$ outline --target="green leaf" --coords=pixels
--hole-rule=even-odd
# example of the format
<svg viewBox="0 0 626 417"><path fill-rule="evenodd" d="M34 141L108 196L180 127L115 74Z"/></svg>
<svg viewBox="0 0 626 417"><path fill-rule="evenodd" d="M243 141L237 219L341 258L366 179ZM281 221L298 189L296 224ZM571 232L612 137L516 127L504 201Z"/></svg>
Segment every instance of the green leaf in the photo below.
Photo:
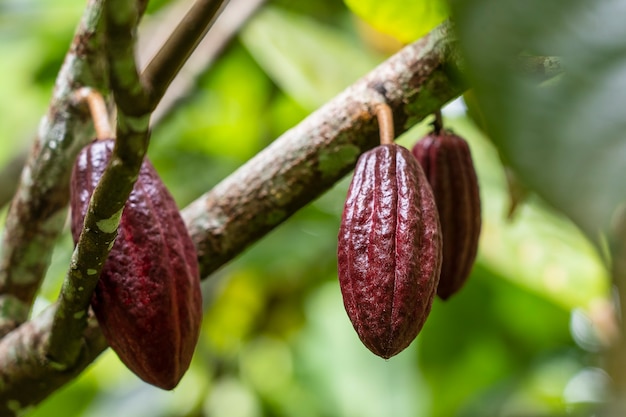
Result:
<svg viewBox="0 0 626 417"><path fill-rule="evenodd" d="M448 17L448 12L446 2L442 0L419 0L415 1L401 0L389 0L385 1L369 0L343 0L353 12L379 31L390 35L405 43L411 42L423 36Z"/></svg>
<svg viewBox="0 0 626 417"><path fill-rule="evenodd" d="M305 16L288 12L276 7L266 7L248 24L242 35L242 41L261 66L274 81L280 87L300 104L309 109L317 108L372 69L382 59L366 52L363 47L345 33L325 25Z"/></svg>
<svg viewBox="0 0 626 417"><path fill-rule="evenodd" d="M623 24L624 3L616 0L590 2L581 0L529 1L521 3L513 0L453 0L451 5L478 99L487 120L489 131L500 150L526 184L535 190L548 202L570 217L596 243L602 240L601 236L610 230L612 218L626 199L626 182L624 176L626 118L623 109L623 90L626 85L626 47L622 41L626 35L626 28ZM537 78L517 70L520 53L535 55L557 55L564 61L565 73L549 82L540 83Z"/></svg>
<svg viewBox="0 0 626 417"><path fill-rule="evenodd" d="M527 364L543 352L556 350L572 344L568 331L568 313L541 296L512 284L483 266L479 264L464 289L444 303L438 299L434 303L431 313L418 339L420 343L419 356L422 370L430 388L433 407L431 416L436 417L464 415L486 416L498 414L486 409L488 405L483 403L473 414L459 413L492 387L506 388L513 378L518 378L528 371Z"/></svg>
<svg viewBox="0 0 626 417"><path fill-rule="evenodd" d="M308 386L308 391L316 393L321 410L315 415L374 417L384 416L407 417L428 415L427 409L428 403L427 390L417 369L416 356L417 342L390 360L386 361L374 355L361 343L344 310L338 282L334 281L323 285L309 298L305 307L308 325L300 335L296 343L296 353L302 364L300 372Z"/></svg>

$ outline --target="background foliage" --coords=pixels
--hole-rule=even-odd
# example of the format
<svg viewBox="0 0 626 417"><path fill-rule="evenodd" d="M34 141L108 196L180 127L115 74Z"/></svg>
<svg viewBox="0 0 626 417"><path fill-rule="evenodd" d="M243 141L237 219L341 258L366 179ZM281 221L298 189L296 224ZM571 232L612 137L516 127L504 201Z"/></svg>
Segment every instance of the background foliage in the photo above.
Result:
<svg viewBox="0 0 626 417"><path fill-rule="evenodd" d="M105 352L83 375L32 412L31 416L219 416L240 417L275 416L525 416L588 415L587 410L602 399L608 380L599 357L611 332L608 277L598 252L573 223L553 206L571 216L586 232L599 230L607 211L623 198L623 181L604 182L616 173L623 143L617 140L621 125L604 125L610 132L598 138L604 150L592 167L604 163L607 152L617 151L597 176L593 168L576 201L566 179L581 169L581 152L595 145L583 141L595 112L585 112L582 101L569 101L579 117L565 132L587 127L569 147L561 131L548 122L563 121L570 108L543 106L557 113L533 112L544 125L520 112L520 106L536 104L536 96L554 105L570 94L581 100L589 98L572 87L573 80L530 94L509 79L499 79L508 89L503 92L483 83L504 67L484 65L477 74L479 98L488 113L498 107L516 122L491 127L489 139L466 115L463 103L455 102L444 111L446 125L469 140L479 174L484 220L479 259L467 286L448 302L435 301L431 315L415 343L400 355L385 362L362 347L344 312L336 276L336 237L349 178L300 212L203 284L206 311L201 339L191 369L177 389L166 393L143 383L122 366L112 351ZM217 63L201 78L194 92L154 130L149 156L182 207L223 178L282 133L384 59L397 44L368 28L338 0L292 2L272 0L250 21ZM7 163L19 150L28 147L47 104L53 83L84 4L68 0L49 2L0 0L0 51L3 68L0 89L0 164ZM557 36L568 21L547 34L533 26L524 31L496 25L491 32L479 33L468 18L470 7L483 8L483 20L493 12L507 13L506 2L473 2L453 7L469 55L489 35L515 45L516 34L536 34L527 50L534 53L546 38L558 37L557 51L568 51L566 35ZM34 314L55 299L72 251L69 230L60 239ZM509 197L501 158L513 165L541 196L532 193L511 219L507 219ZM445 17L445 12L424 18L418 8L406 14L423 17L422 33L397 35L405 43L422 34ZM426 122L399 138L408 147L429 129ZM607 204L587 218L585 207L570 205L599 198ZM393 18L372 23L380 30L393 26ZM370 21L372 13L349 2L359 15ZM168 2L162 0L151 4L152 13ZM528 94L516 101L503 94ZM578 80L589 81L588 74L577 72ZM522 133L508 136L510 125ZM595 101L604 109L608 104L600 97ZM592 91L595 84L584 84L585 91ZM552 136L539 135L544 126ZM583 57L600 61L590 52ZM397 7L400 1L384 3Z"/></svg>

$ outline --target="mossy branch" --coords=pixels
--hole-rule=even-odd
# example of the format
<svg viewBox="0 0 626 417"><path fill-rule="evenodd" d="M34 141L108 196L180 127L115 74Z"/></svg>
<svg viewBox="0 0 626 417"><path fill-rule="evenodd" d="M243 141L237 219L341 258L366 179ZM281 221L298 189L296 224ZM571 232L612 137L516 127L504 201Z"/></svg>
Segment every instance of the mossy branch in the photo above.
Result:
<svg viewBox="0 0 626 417"><path fill-rule="evenodd" d="M101 18L104 0L90 0L59 74L47 114L43 117L35 143L22 173L20 183L12 202L3 232L0 253L0 338L27 320L35 296L40 286L49 263L52 250L65 222L69 192L69 180L72 163L77 153L88 141L92 134L89 113L74 105L74 88L90 85L103 91L108 88L105 65L101 53Z"/></svg>
<svg viewBox="0 0 626 417"><path fill-rule="evenodd" d="M47 356L52 366L61 369L71 367L79 357L83 341L82 335L87 323L89 304L100 274L116 236L124 206L137 179L140 168L148 148L150 115L164 92L165 87L156 94L143 86L149 84L139 72L135 57L137 27L143 9L142 4L123 0L106 0L104 9L105 25L105 42L110 84L117 109L116 139L110 161L93 193L85 218L83 230L75 249L69 269L60 294L50 337ZM183 21L195 23L193 30L188 29L184 37L177 35L181 30L179 25L170 38L175 45L184 40L195 47L217 12L216 3L199 0L192 7L193 17L187 15ZM162 55L171 58L160 63L168 68L164 73L173 78L193 49L182 55L166 43ZM171 79L158 80L169 85ZM174 69L169 68L172 62L177 64Z"/></svg>
<svg viewBox="0 0 626 417"><path fill-rule="evenodd" d="M148 146L150 109L146 91L142 88L134 56L136 28L140 18L139 3L122 0L106 0L104 9L106 54L111 87L118 110L116 132L117 139L109 163L93 193L85 216L84 227L72 257L71 264L62 287L47 349L47 356L52 366L59 369L66 369L74 364L81 352L83 331L86 327L90 301L101 271L117 234L117 230L123 209L136 180Z"/></svg>

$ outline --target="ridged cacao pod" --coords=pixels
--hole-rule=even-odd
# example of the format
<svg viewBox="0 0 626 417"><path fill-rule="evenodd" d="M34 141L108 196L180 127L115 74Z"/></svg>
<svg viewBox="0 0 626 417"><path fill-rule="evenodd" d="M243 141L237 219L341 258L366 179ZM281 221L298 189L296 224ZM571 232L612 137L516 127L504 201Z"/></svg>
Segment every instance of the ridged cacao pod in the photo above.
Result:
<svg viewBox="0 0 626 417"><path fill-rule="evenodd" d="M434 192L443 234L443 260L439 284L437 292L440 298L447 299L461 288L469 276L477 254L481 225L481 208L478 183L469 147L465 140L449 131L442 130L439 134L433 133L423 138L413 147L412 152L422 167Z"/></svg>
<svg viewBox="0 0 626 417"><path fill-rule="evenodd" d="M440 226L434 199L431 189L421 168L408 149L395 144L385 144L364 153L357 162L345 205L338 240L338 274L345 308L356 331L364 345L377 355L386 358L396 355L413 341L421 329L430 311L439 278L442 252Z"/></svg>
<svg viewBox="0 0 626 417"><path fill-rule="evenodd" d="M198 339L202 315L202 305L198 264L195 248L173 199L147 158L142 164L137 181L124 208L115 242L105 263L92 299L91 305L108 343L127 367L146 382L167 390L174 388L188 368ZM79 153L71 178L71 226L74 242L78 241L91 195L108 163L114 144L112 140L95 141Z"/></svg>

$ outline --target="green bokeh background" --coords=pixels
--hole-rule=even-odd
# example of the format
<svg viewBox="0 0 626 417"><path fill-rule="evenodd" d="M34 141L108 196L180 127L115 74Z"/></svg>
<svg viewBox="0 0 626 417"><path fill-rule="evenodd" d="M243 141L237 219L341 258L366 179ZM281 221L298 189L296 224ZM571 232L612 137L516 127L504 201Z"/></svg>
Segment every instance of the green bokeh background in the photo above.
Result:
<svg viewBox="0 0 626 417"><path fill-rule="evenodd" d="M426 325L412 346L387 362L373 355L360 343L344 311L336 275L336 239L349 177L305 208L203 283L205 310L203 330L191 368L177 389L167 393L143 383L123 366L112 351L104 352L84 374L32 411L29 416L116 416L155 417L193 416L230 417L293 416L301 417L530 416L587 415L586 410L602 399L608 376L602 371L600 357L608 331L603 317L608 308L609 280L597 253L575 226L532 195L511 220L507 220L508 195L504 175L496 150L456 103L445 111L445 124L470 141L479 177L484 221L478 261L466 288L446 303L436 300ZM337 0L307 1L270 1L242 30L212 67L199 79L197 86L154 130L149 156L181 207L188 204L386 57L363 40L354 16ZM64 0L49 2L0 0L0 165L30 145L48 102L55 78L83 8L83 2ZM56 299L74 245L67 229L57 243L52 262L33 315ZM428 130L427 120L398 139L409 147ZM156 13L167 1L153 2L149 13Z"/></svg>

